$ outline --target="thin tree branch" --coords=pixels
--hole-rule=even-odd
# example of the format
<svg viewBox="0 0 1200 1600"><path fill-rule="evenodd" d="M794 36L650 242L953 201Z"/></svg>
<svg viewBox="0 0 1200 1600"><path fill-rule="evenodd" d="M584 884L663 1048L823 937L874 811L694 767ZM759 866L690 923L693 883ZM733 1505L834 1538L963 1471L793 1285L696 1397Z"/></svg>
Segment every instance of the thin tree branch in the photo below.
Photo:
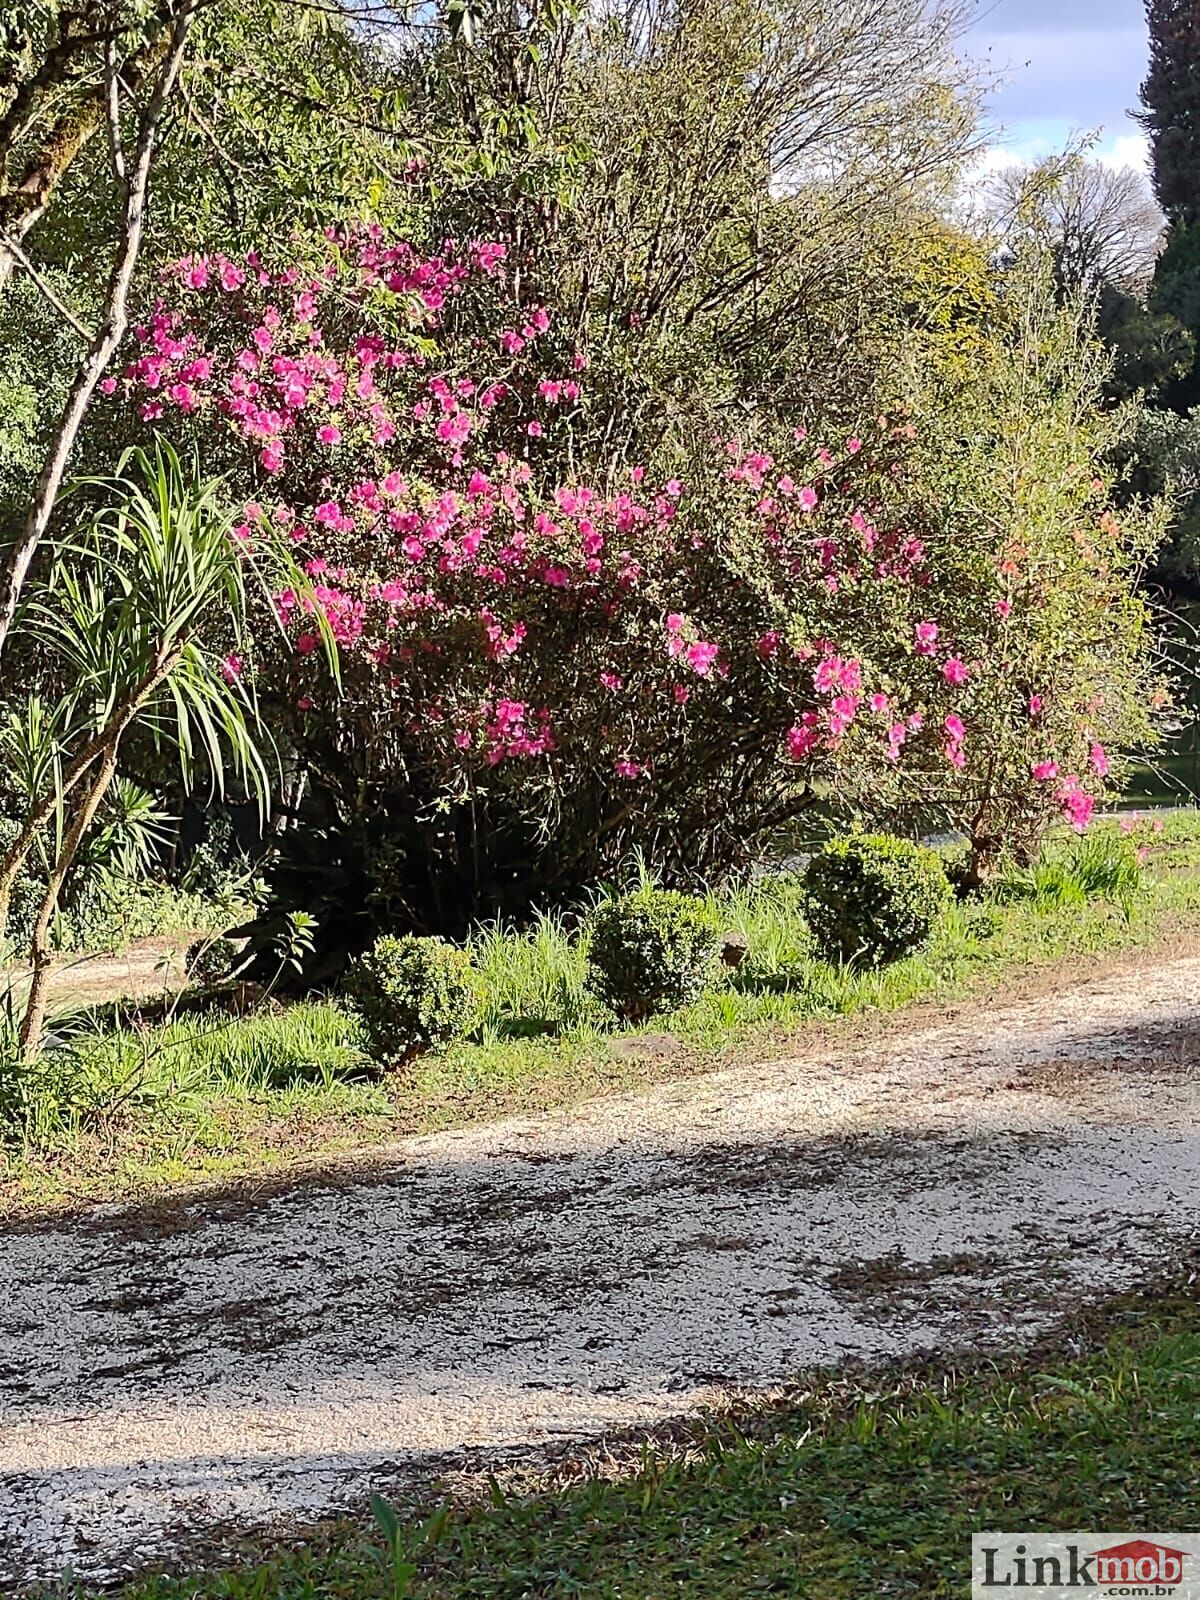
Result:
<svg viewBox="0 0 1200 1600"><path fill-rule="evenodd" d="M0 230L0 250L9 254L23 269L37 288L52 306L80 336L84 342L90 344L95 336L81 323L37 270L18 243Z"/></svg>
<svg viewBox="0 0 1200 1600"><path fill-rule="evenodd" d="M110 162L115 180L124 193L126 186L126 170L120 130L120 87L115 38L106 42L105 55L106 114L108 133Z"/></svg>
<svg viewBox="0 0 1200 1600"><path fill-rule="evenodd" d="M2 654L32 560L46 532L73 448L105 369L126 335L129 318L129 300L143 237L150 176L157 139L165 109L178 83L193 21L204 0L181 0L170 27L166 51L148 102L139 119L138 137L127 167L124 213L124 235L112 263L106 299L106 314L78 368L21 530L12 546L0 584L0 650Z"/></svg>

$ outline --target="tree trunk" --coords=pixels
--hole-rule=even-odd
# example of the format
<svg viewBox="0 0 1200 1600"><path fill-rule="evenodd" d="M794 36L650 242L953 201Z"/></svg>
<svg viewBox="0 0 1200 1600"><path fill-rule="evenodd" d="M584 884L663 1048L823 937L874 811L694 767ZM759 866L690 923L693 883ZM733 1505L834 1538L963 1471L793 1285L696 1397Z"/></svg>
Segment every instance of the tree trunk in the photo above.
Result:
<svg viewBox="0 0 1200 1600"><path fill-rule="evenodd" d="M127 332L129 298L143 237L149 180L161 118L180 75L192 21L201 0L182 0L170 31L167 51L148 105L140 118L138 138L125 180L124 234L110 273L104 320L80 364L50 445L36 491L22 528L10 552L5 573L0 581L0 654L8 636L31 562L47 529L75 442L103 373Z"/></svg>
<svg viewBox="0 0 1200 1600"><path fill-rule="evenodd" d="M59 784L28 816L17 839L0 862L0 942L5 938L12 891L16 879L36 840L38 834L54 813L56 806L72 792L87 770L113 740L119 741L127 727L150 696L179 661L179 652L175 651L155 665L118 705L109 719L69 764Z"/></svg>
<svg viewBox="0 0 1200 1600"><path fill-rule="evenodd" d="M105 123L107 84L101 84L76 103L63 108L26 162L19 181L0 193L0 231L19 246L48 209L58 187L79 153ZM40 68L21 85L0 122L0 173L35 121L39 96L60 99L78 79L80 60L103 41L114 52L119 30L107 34L67 35L48 48ZM158 30L121 66L121 82L126 93L135 94L168 46L171 10L161 6L157 16ZM17 263L16 256L0 248L0 294Z"/></svg>
<svg viewBox="0 0 1200 1600"><path fill-rule="evenodd" d="M104 752L90 788L65 838L50 876L34 928L31 951L33 967L31 985L19 1038L23 1062L29 1063L37 1059L41 1044L53 958L50 937L52 921L67 874L76 857L83 838L94 819L115 775L119 742L119 735Z"/></svg>

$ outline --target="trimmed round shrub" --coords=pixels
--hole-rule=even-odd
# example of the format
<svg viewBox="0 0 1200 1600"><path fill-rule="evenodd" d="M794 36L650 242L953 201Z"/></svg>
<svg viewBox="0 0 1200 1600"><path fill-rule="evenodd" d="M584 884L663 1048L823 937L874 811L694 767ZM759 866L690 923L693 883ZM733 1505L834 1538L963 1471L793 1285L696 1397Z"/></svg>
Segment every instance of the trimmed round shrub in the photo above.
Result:
<svg viewBox="0 0 1200 1600"><path fill-rule="evenodd" d="M953 893L939 857L934 851L894 836L857 834L830 841L810 862L804 877L805 914L822 957L876 967L908 956L927 942L937 921L952 901Z"/></svg>
<svg viewBox="0 0 1200 1600"><path fill-rule="evenodd" d="M350 966L345 982L345 991L362 1020L369 1052L380 1062L401 1063L427 1051L440 1049L469 1033L479 1020L480 1004L477 976L468 952L437 937L385 935Z"/></svg>
<svg viewBox="0 0 1200 1600"><path fill-rule="evenodd" d="M623 1018L635 1020L691 1002L722 982L728 971L723 960L723 933L703 900L682 893L657 890L642 890L602 904L591 918L587 981L595 994Z"/></svg>

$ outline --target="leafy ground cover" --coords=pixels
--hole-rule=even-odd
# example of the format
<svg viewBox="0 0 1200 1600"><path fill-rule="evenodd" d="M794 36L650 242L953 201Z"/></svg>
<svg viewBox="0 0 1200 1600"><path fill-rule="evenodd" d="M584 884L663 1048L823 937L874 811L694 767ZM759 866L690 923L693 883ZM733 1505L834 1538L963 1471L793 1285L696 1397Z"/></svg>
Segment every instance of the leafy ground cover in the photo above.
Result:
<svg viewBox="0 0 1200 1600"><path fill-rule="evenodd" d="M568 1600L659 1600L785 1594L812 1600L862 1600L866 1596L966 1600L971 1532L984 1529L1188 1529L1200 1515L1194 1459L1200 1436L1200 1311L1192 1272L1078 1314L1041 1345L1008 1358L818 1375L780 1399L697 1420L648 1440L616 1441L592 1458L459 1483L445 1506L418 1492L394 1516L380 1504L374 1534L351 1524L327 1530L319 1540L206 1575L142 1579L121 1590L121 1600L445 1600Z"/></svg>
<svg viewBox="0 0 1200 1600"><path fill-rule="evenodd" d="M878 971L861 972L815 959L792 880L776 877L713 900L726 927L746 943L746 958L725 987L642 1027L619 1028L586 988L586 959L568 923L545 917L521 934L490 927L474 943L488 996L481 1026L471 1041L384 1075L366 1057L355 1020L334 1002L313 1002L245 1017L183 1017L163 1027L137 1026L82 1035L64 1060L51 1055L29 1094L26 1141L9 1152L0 1186L0 1207L9 1212L94 1198L139 1194L209 1177L224 1177L332 1155L395 1137L515 1112L551 1109L602 1092L702 1069L724 1058L797 1045L842 1017L889 1013L918 1001L945 1002L998 988L1049 963L1126 950L1181 947L1200 908L1200 814L1176 813L1134 834L1147 858L1143 875L1116 824L1106 824L1082 842L1061 841L1033 868L1006 876L986 899L958 904L943 917L928 949Z"/></svg>

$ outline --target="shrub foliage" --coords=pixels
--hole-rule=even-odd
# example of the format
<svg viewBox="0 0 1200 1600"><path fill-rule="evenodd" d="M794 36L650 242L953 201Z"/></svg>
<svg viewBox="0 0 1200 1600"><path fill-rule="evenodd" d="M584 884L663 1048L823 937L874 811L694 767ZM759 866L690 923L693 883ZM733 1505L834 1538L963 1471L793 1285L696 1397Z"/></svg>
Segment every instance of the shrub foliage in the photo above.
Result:
<svg viewBox="0 0 1200 1600"><path fill-rule="evenodd" d="M830 841L811 861L805 874L806 914L819 949L827 959L876 967L908 956L927 942L940 914L948 908L953 894L937 853L908 841L887 835L856 834Z"/></svg>
<svg viewBox="0 0 1200 1600"><path fill-rule="evenodd" d="M402 1063L423 1052L439 1049L469 1033L478 1021L479 995L469 953L436 937L384 935L349 968L345 989L363 1022L368 1049L377 1060L386 1063Z"/></svg>
<svg viewBox="0 0 1200 1600"><path fill-rule="evenodd" d="M1137 509L1115 519L1098 463L1112 432L1093 412L1104 369L1071 317L1029 283L977 308L984 325L974 360L953 361L939 342L906 400L822 431L760 408L743 436L730 425L647 468L615 460L594 428L587 329L567 328L529 292L508 240L481 239L430 255L374 232L348 232L268 268L259 257L188 258L177 266L113 395L114 418L196 432L244 502L243 544L283 533L305 556L313 598L284 589L274 597L289 648L268 619L253 660L241 661L342 824L385 816L395 841L390 925L461 935L473 919L574 899L641 847L669 883L719 876L756 854L764 838L824 795L878 822L915 806L965 831L982 857L1015 830L1034 848L1047 822L1063 812L1084 827L1117 748L1148 737L1154 688L1146 610L1130 589L1151 533ZM322 654L314 606L341 647L340 683Z"/></svg>
<svg viewBox="0 0 1200 1600"><path fill-rule="evenodd" d="M635 1021L697 1000L705 991L718 985L724 976L721 933L705 901L674 891L642 889L603 903L592 916L588 952L589 983L597 995L623 1018Z"/></svg>

